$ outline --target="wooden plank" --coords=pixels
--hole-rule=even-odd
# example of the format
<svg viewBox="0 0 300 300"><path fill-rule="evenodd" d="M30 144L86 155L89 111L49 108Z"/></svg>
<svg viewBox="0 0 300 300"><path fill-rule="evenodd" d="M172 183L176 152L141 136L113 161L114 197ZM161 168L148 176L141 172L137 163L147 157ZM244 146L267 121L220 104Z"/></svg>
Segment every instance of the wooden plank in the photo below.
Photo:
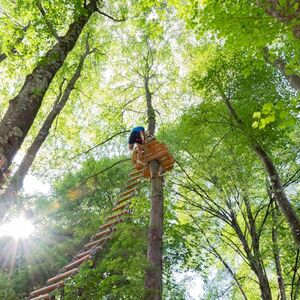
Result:
<svg viewBox="0 0 300 300"><path fill-rule="evenodd" d="M127 191L120 194L119 196L121 197L133 192L136 191L136 188L134 188L127 190Z"/></svg>
<svg viewBox="0 0 300 300"><path fill-rule="evenodd" d="M112 208L112 212L114 212L124 208L125 207L130 205L131 203L132 202L128 202L124 204L118 206L113 209Z"/></svg>
<svg viewBox="0 0 300 300"><path fill-rule="evenodd" d="M139 174L139 175L128 180L127 183L130 183L134 181L140 182L140 180L142 176L142 174Z"/></svg>
<svg viewBox="0 0 300 300"><path fill-rule="evenodd" d="M137 174L141 174L142 171L141 170L137 170L137 171L132 172L128 175L131 177L135 177Z"/></svg>
<svg viewBox="0 0 300 300"><path fill-rule="evenodd" d="M130 199L131 199L137 195L128 195L128 196L123 198L119 200L118 200L117 204L125 203L123 202L126 201Z"/></svg>
<svg viewBox="0 0 300 300"><path fill-rule="evenodd" d="M138 182L134 182L125 187L125 189L129 189L133 187L138 185L140 183Z"/></svg>
<svg viewBox="0 0 300 300"><path fill-rule="evenodd" d="M43 295L33 298L29 298L32 300L51 300L51 296L48 294L43 294Z"/></svg>
<svg viewBox="0 0 300 300"><path fill-rule="evenodd" d="M38 296L34 298L29 298L32 300L51 300L51 296L48 294L43 294L45 295Z"/></svg>
<svg viewBox="0 0 300 300"><path fill-rule="evenodd" d="M122 213L116 214L114 215L109 217L107 220L112 220L116 218L118 218L123 215L128 214L130 214L130 211L129 210L125 210L121 212Z"/></svg>
<svg viewBox="0 0 300 300"><path fill-rule="evenodd" d="M94 235L95 238L98 238L103 237L110 234L111 232L116 230L116 228L113 228L109 229L105 231L99 232Z"/></svg>
<svg viewBox="0 0 300 300"><path fill-rule="evenodd" d="M64 269L67 271L72 269L80 265L85 261L90 258L90 255L87 255L83 257L65 266Z"/></svg>
<svg viewBox="0 0 300 300"><path fill-rule="evenodd" d="M89 250L82 252L76 255L75 258L77 260L89 254L90 254L91 250L90 248Z"/></svg>
<svg viewBox="0 0 300 300"><path fill-rule="evenodd" d="M61 280L71 276L75 274L79 271L79 268L76 268L72 269L68 271L51 278L47 280L47 284L53 284Z"/></svg>
<svg viewBox="0 0 300 300"><path fill-rule="evenodd" d="M64 282L62 281L61 281L57 283L43 288L37 290L30 293L30 298L38 296L45 295L45 294L50 292L56 289L60 288L64 286Z"/></svg>
<svg viewBox="0 0 300 300"><path fill-rule="evenodd" d="M118 219L120 220L113 221L100 226L99 229L100 230L110 227L111 227L121 222L123 222L123 221L122 219Z"/></svg>
<svg viewBox="0 0 300 300"><path fill-rule="evenodd" d="M31 300L50 300L54 298L49 295L51 294L44 294L42 295L41 295L37 297L33 298L28 298Z"/></svg>
<svg viewBox="0 0 300 300"><path fill-rule="evenodd" d="M97 246L104 243L105 242L111 239L111 236L107 236L107 237L97 240L96 240L85 245L84 246L85 249L87 249L91 248L95 246Z"/></svg>
<svg viewBox="0 0 300 300"><path fill-rule="evenodd" d="M146 156L146 157L155 152L157 152L163 150L168 150L166 146L163 144L159 144L161 145L158 145L150 149L146 150L145 154Z"/></svg>
<svg viewBox="0 0 300 300"><path fill-rule="evenodd" d="M161 151L156 153L151 156L147 157L146 163L147 162L149 162L153 160L158 160L162 157L168 154L168 151L167 150L163 150Z"/></svg>

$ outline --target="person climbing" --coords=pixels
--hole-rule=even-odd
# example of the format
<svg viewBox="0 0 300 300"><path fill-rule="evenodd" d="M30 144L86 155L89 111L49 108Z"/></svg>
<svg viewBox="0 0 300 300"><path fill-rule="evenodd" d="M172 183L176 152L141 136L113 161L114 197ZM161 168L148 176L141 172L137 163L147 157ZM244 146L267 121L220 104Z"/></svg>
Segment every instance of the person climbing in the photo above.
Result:
<svg viewBox="0 0 300 300"><path fill-rule="evenodd" d="M138 126L133 128L129 137L128 146L130 148L128 149L133 151L136 147L137 151L137 163L142 164L140 165L144 164L141 162L142 146L146 139L146 137L145 128L141 126Z"/></svg>

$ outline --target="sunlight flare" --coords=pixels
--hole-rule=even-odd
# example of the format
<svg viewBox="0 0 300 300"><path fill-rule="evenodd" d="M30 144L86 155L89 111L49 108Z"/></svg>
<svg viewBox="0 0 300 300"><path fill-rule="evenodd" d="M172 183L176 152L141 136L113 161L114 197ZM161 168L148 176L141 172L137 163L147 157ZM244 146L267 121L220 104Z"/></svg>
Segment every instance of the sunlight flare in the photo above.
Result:
<svg viewBox="0 0 300 300"><path fill-rule="evenodd" d="M3 236L13 237L15 239L25 239L29 237L32 233L34 229L34 227L32 223L27 219L22 216L13 219L9 222L5 224L3 224L0 228L0 237Z"/></svg>

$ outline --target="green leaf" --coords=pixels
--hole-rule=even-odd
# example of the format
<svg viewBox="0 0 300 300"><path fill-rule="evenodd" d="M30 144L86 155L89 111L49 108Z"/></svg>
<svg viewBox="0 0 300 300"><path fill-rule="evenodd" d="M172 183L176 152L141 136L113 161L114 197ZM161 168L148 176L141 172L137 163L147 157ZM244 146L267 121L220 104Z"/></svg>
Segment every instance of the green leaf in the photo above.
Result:
<svg viewBox="0 0 300 300"><path fill-rule="evenodd" d="M258 120L261 116L261 112L257 111L259 112L254 112L253 114L253 118L258 118Z"/></svg>
<svg viewBox="0 0 300 300"><path fill-rule="evenodd" d="M252 128L257 128L259 124L259 123L260 122L256 121L252 123Z"/></svg>
<svg viewBox="0 0 300 300"><path fill-rule="evenodd" d="M261 119L259 124L259 128L261 129L265 128L266 124L265 119Z"/></svg>
<svg viewBox="0 0 300 300"><path fill-rule="evenodd" d="M269 102L265 104L264 103L262 110L262 114L268 115L266 114L268 114L272 111L273 107L273 104Z"/></svg>

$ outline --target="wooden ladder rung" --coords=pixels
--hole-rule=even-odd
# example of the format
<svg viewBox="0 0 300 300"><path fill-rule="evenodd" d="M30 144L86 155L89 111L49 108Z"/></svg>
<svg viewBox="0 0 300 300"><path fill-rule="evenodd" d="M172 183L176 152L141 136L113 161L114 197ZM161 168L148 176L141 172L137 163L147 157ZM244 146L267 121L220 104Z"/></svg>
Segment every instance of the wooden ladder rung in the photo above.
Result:
<svg viewBox="0 0 300 300"><path fill-rule="evenodd" d="M134 172L132 172L128 175L131 177L135 177L136 175L141 173L142 171L143 170L138 170Z"/></svg>
<svg viewBox="0 0 300 300"><path fill-rule="evenodd" d="M30 298L30 300L51 300L51 296L48 294L44 294L37 297L33 298Z"/></svg>
<svg viewBox="0 0 300 300"><path fill-rule="evenodd" d="M131 212L129 210L125 210L121 212L121 213L113 215L107 218L109 219L106 220L112 220L116 218L118 218L123 215L128 214Z"/></svg>
<svg viewBox="0 0 300 300"><path fill-rule="evenodd" d="M60 288L64 286L64 281L61 281L59 282L37 290L30 293L30 298L38 296L45 295L45 294L50 292L58 288Z"/></svg>
<svg viewBox="0 0 300 300"><path fill-rule="evenodd" d="M65 266L64 269L67 271L76 267L80 265L90 257L90 255L87 255L83 257Z"/></svg>
<svg viewBox="0 0 300 300"><path fill-rule="evenodd" d="M113 221L105 224L99 227L99 230L105 229L106 228L111 227L123 221L122 219L118 219L120 220Z"/></svg>
<svg viewBox="0 0 300 300"><path fill-rule="evenodd" d="M129 189L133 187L138 185L140 183L138 182L134 182L125 187L125 189Z"/></svg>
<svg viewBox="0 0 300 300"><path fill-rule="evenodd" d="M121 199L117 201L117 204L123 203L123 202L128 200L134 197L136 195L131 195L127 196L123 198L121 198Z"/></svg>
<svg viewBox="0 0 300 300"><path fill-rule="evenodd" d="M127 191L120 194L119 196L121 197L133 192L137 189L135 188L134 188L127 190Z"/></svg>
<svg viewBox="0 0 300 300"><path fill-rule="evenodd" d="M132 181L137 181L140 182L138 180L143 176L140 176L143 174L140 174L140 175L132 178L127 181L127 183L134 182Z"/></svg>
<svg viewBox="0 0 300 300"><path fill-rule="evenodd" d="M105 231L102 231L95 234L94 237L98 239L98 238L103 237L112 233L112 231L115 231L116 229L117 228L112 228Z"/></svg>
<svg viewBox="0 0 300 300"><path fill-rule="evenodd" d="M71 276L78 272L79 269L77 268L73 268L75 269L72 269L68 271L51 278L47 280L47 284L53 284L61 280Z"/></svg>
<svg viewBox="0 0 300 300"><path fill-rule="evenodd" d="M111 237L109 236L98 240L96 240L85 245L84 246L85 249L87 249L91 248L95 246L97 246L104 243L105 242L111 239Z"/></svg>
<svg viewBox="0 0 300 300"><path fill-rule="evenodd" d="M90 254L91 250L90 248L89 250L82 252L76 255L75 258L76 260L80 259L85 256Z"/></svg>
<svg viewBox="0 0 300 300"><path fill-rule="evenodd" d="M124 208L125 207L129 206L131 203L132 202L125 202L127 203L118 206L113 209L112 208L112 212L114 212Z"/></svg>

